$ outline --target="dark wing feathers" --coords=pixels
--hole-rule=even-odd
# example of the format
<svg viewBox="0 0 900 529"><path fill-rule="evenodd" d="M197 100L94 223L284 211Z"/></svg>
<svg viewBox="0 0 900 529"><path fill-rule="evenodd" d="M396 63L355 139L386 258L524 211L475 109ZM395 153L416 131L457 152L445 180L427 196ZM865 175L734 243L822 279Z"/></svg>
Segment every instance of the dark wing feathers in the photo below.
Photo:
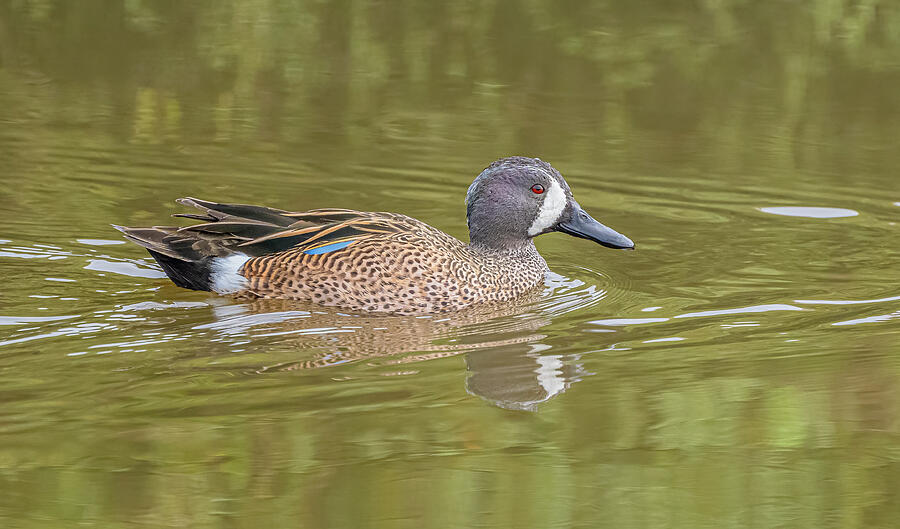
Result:
<svg viewBox="0 0 900 529"><path fill-rule="evenodd" d="M235 238L244 241L249 241L267 236L272 233L273 228L272 224L246 222L242 222L234 220L228 220L219 222L211 222L180 228L181 233L186 234L194 232L198 233L207 234L229 235Z"/></svg>
<svg viewBox="0 0 900 529"><path fill-rule="evenodd" d="M285 227L297 221L285 214L290 212L267 207L239 204L219 204L188 197L176 200L180 204L203 210L208 216L210 222L226 220L230 218L253 222L266 223Z"/></svg>
<svg viewBox="0 0 900 529"><path fill-rule="evenodd" d="M177 260L192 262L201 261L209 257L224 256L234 252L242 252L252 256L264 255L295 248L301 251L320 247L331 243L357 240L398 231L400 227L394 215L341 209L320 209L303 212L292 212L266 207L238 204L222 204L184 197L178 203L200 209L203 214L185 213L174 216L203 222L182 228L174 227L132 228L116 226L130 240L148 249L170 275L171 263L163 264L158 255Z"/></svg>

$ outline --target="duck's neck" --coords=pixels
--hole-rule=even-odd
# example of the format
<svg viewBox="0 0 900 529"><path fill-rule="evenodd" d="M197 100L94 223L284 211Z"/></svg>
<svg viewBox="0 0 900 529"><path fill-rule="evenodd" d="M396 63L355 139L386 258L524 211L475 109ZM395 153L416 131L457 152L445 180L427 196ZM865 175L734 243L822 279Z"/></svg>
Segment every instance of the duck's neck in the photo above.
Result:
<svg viewBox="0 0 900 529"><path fill-rule="evenodd" d="M475 238L470 241L469 246L472 250L478 253L505 256L516 258L521 258L525 257L532 258L536 257L540 258L540 255L531 238L526 239L504 240L493 240L489 242Z"/></svg>

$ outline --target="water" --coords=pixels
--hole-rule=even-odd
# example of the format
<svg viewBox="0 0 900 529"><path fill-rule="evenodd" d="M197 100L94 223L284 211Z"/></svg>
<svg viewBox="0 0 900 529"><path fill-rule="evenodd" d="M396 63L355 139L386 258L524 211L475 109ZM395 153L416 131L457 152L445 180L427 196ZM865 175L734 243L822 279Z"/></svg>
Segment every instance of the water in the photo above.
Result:
<svg viewBox="0 0 900 529"><path fill-rule="evenodd" d="M891 1L782 3L476 2L443 6L428 2L143 2L19 0L0 3L0 370L0 524L15 528L98 527L895 527L900 514L900 268L898 262L900 73L900 9ZM124 242L110 226L164 223L181 195L290 208L345 207L406 212L464 239L464 193L472 178L490 161L508 154L540 155L564 172L584 209L637 242L637 252L619 252L554 233L537 242L555 273L540 296L503 308L426 318L363 316L281 302L240 302L175 288L140 248Z"/></svg>

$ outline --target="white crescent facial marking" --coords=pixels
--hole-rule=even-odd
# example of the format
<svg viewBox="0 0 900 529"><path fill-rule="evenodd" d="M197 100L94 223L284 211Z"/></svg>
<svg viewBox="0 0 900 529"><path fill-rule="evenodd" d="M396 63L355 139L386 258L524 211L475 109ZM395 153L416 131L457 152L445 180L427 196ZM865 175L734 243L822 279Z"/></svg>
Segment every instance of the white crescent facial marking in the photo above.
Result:
<svg viewBox="0 0 900 529"><path fill-rule="evenodd" d="M564 211L567 204L567 199L564 191L555 178L552 178L549 188L545 193L544 199L537 216L528 230L529 236L535 236L554 225Z"/></svg>
<svg viewBox="0 0 900 529"><path fill-rule="evenodd" d="M212 259L210 274L210 285L212 290L220 294L231 294L239 292L247 288L248 282L246 278L239 273L240 268L251 258L245 254L240 252L224 257L217 257Z"/></svg>

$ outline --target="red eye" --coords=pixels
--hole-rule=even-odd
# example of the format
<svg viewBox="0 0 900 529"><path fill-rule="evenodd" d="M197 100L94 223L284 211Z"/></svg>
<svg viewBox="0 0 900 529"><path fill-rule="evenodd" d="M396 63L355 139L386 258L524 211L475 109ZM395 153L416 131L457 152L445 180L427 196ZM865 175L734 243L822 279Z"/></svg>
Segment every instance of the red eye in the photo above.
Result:
<svg viewBox="0 0 900 529"><path fill-rule="evenodd" d="M542 194L544 191L544 187L540 184L536 184L531 187L531 191L536 194Z"/></svg>

